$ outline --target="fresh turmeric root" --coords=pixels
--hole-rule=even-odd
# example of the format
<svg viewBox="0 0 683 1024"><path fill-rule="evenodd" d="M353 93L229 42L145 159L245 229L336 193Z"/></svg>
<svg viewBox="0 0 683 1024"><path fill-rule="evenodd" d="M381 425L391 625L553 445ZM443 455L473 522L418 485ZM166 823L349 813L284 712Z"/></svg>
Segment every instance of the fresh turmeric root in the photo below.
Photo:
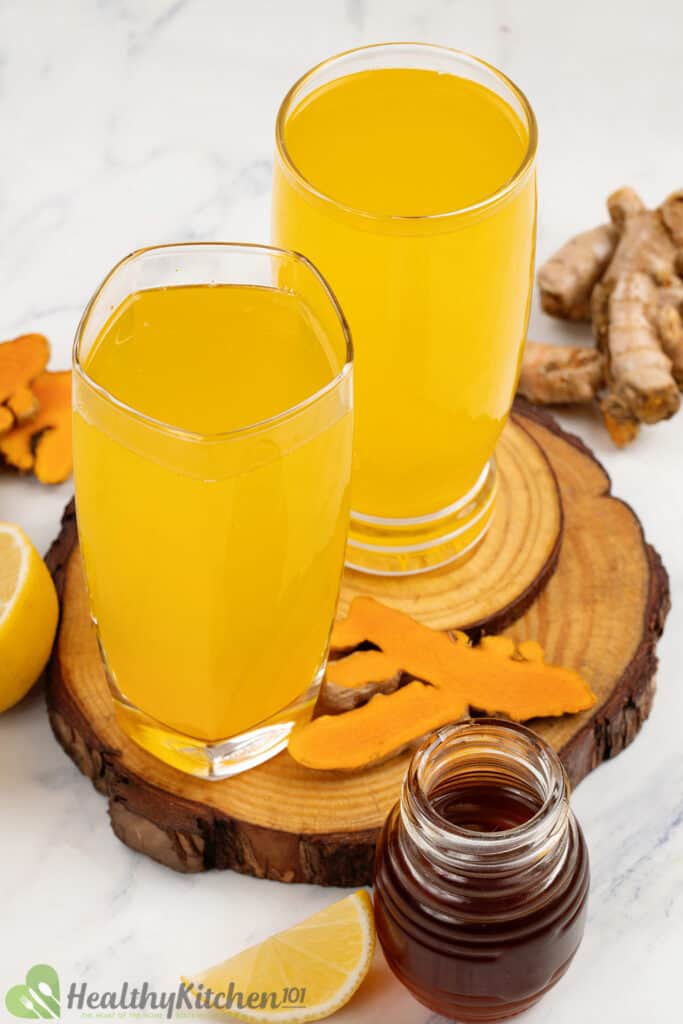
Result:
<svg viewBox="0 0 683 1024"><path fill-rule="evenodd" d="M24 423L38 412L38 400L31 388L31 384L46 367L49 359L50 349L47 339L41 334L28 334L0 344L0 436L4 435L17 424Z"/></svg>
<svg viewBox="0 0 683 1024"><path fill-rule="evenodd" d="M671 371L680 390L683 390L683 280L679 277L671 285L660 289L657 313L657 323L660 341L663 351L671 361Z"/></svg>
<svg viewBox="0 0 683 1024"><path fill-rule="evenodd" d="M631 188L623 188L609 196L608 207L613 222L620 232L620 238L609 266L592 294L592 319L596 340L607 356L607 390L601 401L601 409L607 423L627 431L635 429L639 423L654 423L672 416L680 407L679 387L674 377L672 360L665 354L659 325L674 318L666 337L673 336L680 325L680 314L676 306L660 299L660 288L676 288L677 245L667 225L667 203L678 201L673 196L657 210L647 210L640 198Z"/></svg>
<svg viewBox="0 0 683 1024"><path fill-rule="evenodd" d="M609 225L602 225L571 240L540 268L538 276L542 307L550 314L572 320L582 319L590 311L595 339L603 359L604 377L598 372L599 363L590 363L584 349L574 346L528 346L519 391L539 405L598 398L602 415L610 435L620 447L636 438L641 423L651 424L674 415L680 407L683 384L683 189L673 193L656 210L648 210L633 188L621 188L608 198Z"/></svg>
<svg viewBox="0 0 683 1024"><path fill-rule="evenodd" d="M0 454L9 465L23 472L32 470L37 478L44 483L58 483L67 479L72 469L71 430L71 371L43 372L33 381L32 390L37 400L39 411L35 417L22 424L16 426L0 438Z"/></svg>
<svg viewBox="0 0 683 1024"><path fill-rule="evenodd" d="M355 598L348 617L334 626L329 664L318 710L324 712L294 731L289 741L289 752L296 761L315 770L354 771L379 762L407 747L435 728L464 716L474 709L520 721L540 716L555 716L587 709L596 701L589 685L576 671L545 664L541 646L531 640L518 645L505 636L486 637L478 647L472 647L463 632L450 636L427 627L400 612L369 598Z"/></svg>
<svg viewBox="0 0 683 1024"><path fill-rule="evenodd" d="M603 355L594 348L574 345L557 345L527 340L518 388L518 392L534 404L588 403L593 400L605 381L605 361Z"/></svg>
<svg viewBox="0 0 683 1024"><path fill-rule="evenodd" d="M592 289L602 276L612 257L619 237L618 229L611 223L607 223L573 237L554 254L538 271L538 280L542 309L551 315L570 320L585 320L590 319Z"/></svg>

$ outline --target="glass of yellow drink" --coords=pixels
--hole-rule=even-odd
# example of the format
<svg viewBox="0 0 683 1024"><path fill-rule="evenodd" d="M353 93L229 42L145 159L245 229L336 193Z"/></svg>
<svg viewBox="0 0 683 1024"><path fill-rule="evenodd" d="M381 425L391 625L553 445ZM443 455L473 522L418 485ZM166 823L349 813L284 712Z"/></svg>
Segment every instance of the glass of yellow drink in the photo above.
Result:
<svg viewBox="0 0 683 1024"><path fill-rule="evenodd" d="M304 253L319 267L338 297L350 325L356 353L355 433L351 522L347 564L364 571L390 575L423 572L463 556L482 539L492 518L496 486L493 453L514 397L526 331L532 286L536 200L535 179L536 123L529 103L517 87L495 68L461 52L423 44L381 44L332 57L303 76L286 95L277 118L273 211L274 243Z"/></svg>
<svg viewBox="0 0 683 1024"><path fill-rule="evenodd" d="M74 345L74 457L79 534L90 604L119 722L129 737L163 760L198 777L223 778L256 765L281 750L295 721L312 707L323 672L340 583L348 521L352 439L352 350L343 316L324 280L305 258L268 247L192 243L147 249L127 257L106 278L85 312Z"/></svg>

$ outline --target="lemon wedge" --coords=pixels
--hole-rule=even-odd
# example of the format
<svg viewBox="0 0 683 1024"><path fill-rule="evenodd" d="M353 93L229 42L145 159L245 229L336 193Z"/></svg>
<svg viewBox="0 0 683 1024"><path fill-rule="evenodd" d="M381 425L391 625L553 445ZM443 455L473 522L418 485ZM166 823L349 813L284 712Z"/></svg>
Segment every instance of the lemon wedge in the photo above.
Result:
<svg viewBox="0 0 683 1024"><path fill-rule="evenodd" d="M54 585L47 567L27 536L18 526L0 522L0 713L16 703L23 697L40 675L50 654L58 619L58 600Z"/></svg>
<svg viewBox="0 0 683 1024"><path fill-rule="evenodd" d="M182 979L196 1000L206 1000L205 1004L245 1021L294 1024L326 1018L346 1004L360 985L370 966L375 944L375 931L371 901L366 891L359 891L315 914L299 924L270 938L195 976Z"/></svg>

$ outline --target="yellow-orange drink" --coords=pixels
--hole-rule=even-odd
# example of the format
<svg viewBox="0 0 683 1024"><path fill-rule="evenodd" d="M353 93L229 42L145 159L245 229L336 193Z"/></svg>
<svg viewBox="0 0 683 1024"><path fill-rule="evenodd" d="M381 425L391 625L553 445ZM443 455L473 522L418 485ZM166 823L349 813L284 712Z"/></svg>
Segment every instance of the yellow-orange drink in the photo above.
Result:
<svg viewBox="0 0 683 1024"><path fill-rule="evenodd" d="M486 470L510 407L516 384L528 316L534 249L535 191L532 162L535 136L532 111L502 76L471 59L436 47L376 46L334 59L309 74L290 92L280 112L274 187L273 231L276 243L308 255L328 279L348 319L356 351L356 410L350 560L375 571L412 571L448 560L471 544L488 521L494 484ZM451 507L470 496L474 515ZM394 546L396 557L383 564L380 550Z"/></svg>
<svg viewBox="0 0 683 1024"><path fill-rule="evenodd" d="M307 265L301 263L328 309L320 317L313 301L291 289L251 284L190 284L134 290L111 311L77 365L75 404L75 467L79 527L92 611L125 727L159 754L169 741L164 730L211 746L265 725L313 688L322 668L335 609L347 527L351 442L351 419L345 335L329 299ZM274 277L294 284L288 256Z"/></svg>

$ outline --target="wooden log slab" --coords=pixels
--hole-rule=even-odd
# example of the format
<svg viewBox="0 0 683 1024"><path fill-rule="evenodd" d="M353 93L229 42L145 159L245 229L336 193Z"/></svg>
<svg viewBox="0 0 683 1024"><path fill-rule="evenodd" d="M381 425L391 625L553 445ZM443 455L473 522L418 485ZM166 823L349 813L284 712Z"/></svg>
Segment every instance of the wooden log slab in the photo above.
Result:
<svg viewBox="0 0 683 1024"><path fill-rule="evenodd" d="M521 417L513 417L502 434L496 452L498 469L495 513L486 537L467 558L431 572L412 576L385 577L352 571L345 572L340 595L338 614L344 617L354 596L369 596L398 608L432 628L496 632L513 622L530 606L545 586L557 566L563 530L562 504L556 475L549 459Z"/></svg>
<svg viewBox="0 0 683 1024"><path fill-rule="evenodd" d="M281 881L356 886L370 882L375 839L387 812L397 798L408 758L405 754L359 774L333 775L309 771L295 764L286 752L252 771L220 783L201 781L175 771L133 744L117 727L89 616L72 507L65 514L62 531L47 557L62 596L62 618L46 684L48 709L53 731L66 752L107 798L113 831L124 843L179 871L192 872L221 867ZM581 441L564 431L545 413L518 402L514 415L543 448L558 481L564 513L564 534L556 570L538 598L505 630L517 640L535 638L543 644L551 661L576 668L588 678L599 699L594 708L578 715L529 723L560 753L573 785L632 741L649 712L655 689L656 644L669 608L668 577L656 552L645 540L639 520L628 506L611 495L608 475Z"/></svg>

